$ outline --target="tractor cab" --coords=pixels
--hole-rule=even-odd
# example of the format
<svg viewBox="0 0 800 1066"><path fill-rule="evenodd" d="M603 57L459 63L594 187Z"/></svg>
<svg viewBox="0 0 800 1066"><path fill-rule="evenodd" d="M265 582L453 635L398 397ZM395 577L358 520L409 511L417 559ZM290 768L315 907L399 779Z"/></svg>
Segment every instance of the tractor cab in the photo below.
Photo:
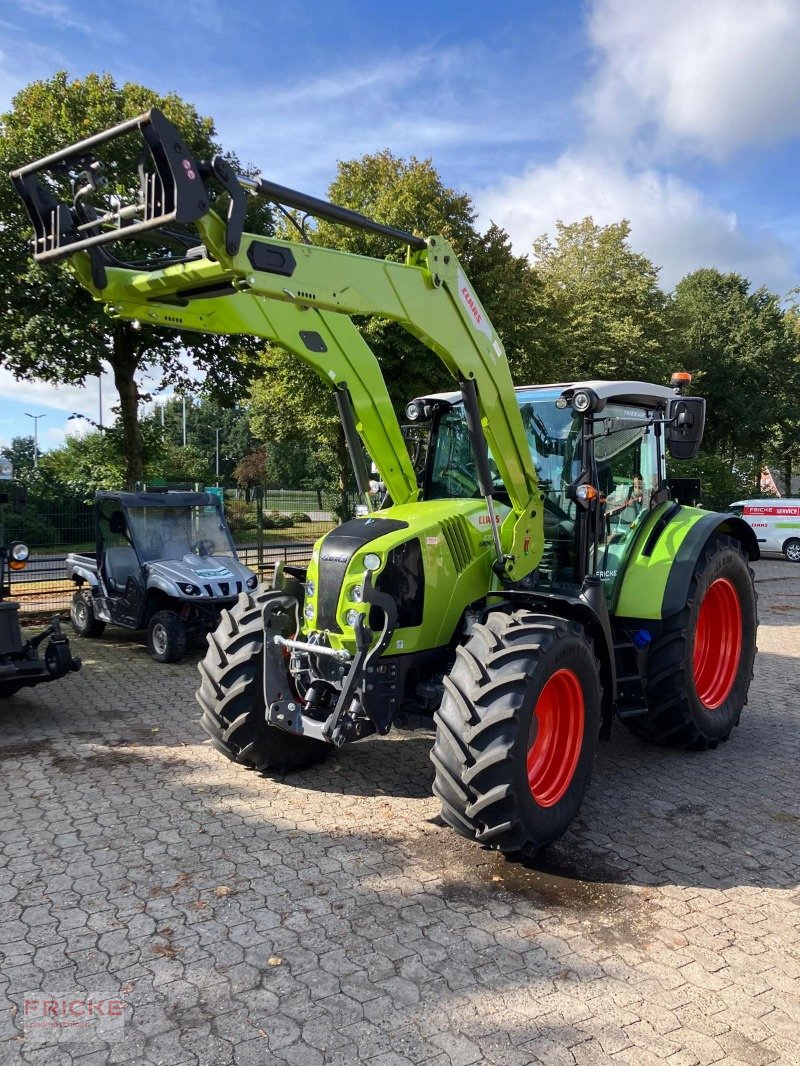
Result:
<svg viewBox="0 0 800 1066"><path fill-rule="evenodd" d="M641 382L591 381L576 383L516 388L516 394L540 489L544 523L544 551L537 576L542 591L576 593L588 573L600 576L608 603L613 603L632 542L651 510L669 499L666 474L666 455L676 438L685 458L694 456L702 438L705 401L678 396L675 389ZM423 498L433 500L479 497L481 493L461 393L445 393L423 398L424 410L432 418L423 481ZM493 494L501 516L510 502L490 450L489 463L493 478ZM688 442L685 411L692 410L692 443Z"/></svg>

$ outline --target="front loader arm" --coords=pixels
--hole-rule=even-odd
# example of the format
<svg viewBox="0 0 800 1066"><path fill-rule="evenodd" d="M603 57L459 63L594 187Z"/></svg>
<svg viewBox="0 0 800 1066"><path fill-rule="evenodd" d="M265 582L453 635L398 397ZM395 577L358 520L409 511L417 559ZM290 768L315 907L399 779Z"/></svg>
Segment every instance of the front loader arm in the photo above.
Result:
<svg viewBox="0 0 800 1066"><path fill-rule="evenodd" d="M350 315L373 315L397 322L437 354L458 383L475 382L482 427L513 507L501 530L508 577L521 578L538 564L543 546L543 525L537 481L504 349L449 243L442 237L419 238L397 232L340 208L259 180L236 179L217 162L197 164L161 114L155 111L11 174L31 213L35 228L34 257L41 259L69 257L83 285L116 316L173 328L225 334L244 333L262 337L304 359L331 387L348 388L356 414L357 428L396 503L416 498L417 485L377 360L350 319ZM156 177L142 181L142 200L121 223L112 211L78 225L81 210L67 208L34 181L38 168L74 158L76 167L86 165L86 155L96 146L138 127L155 163ZM234 220L243 218L241 201L245 184L252 190L327 217L408 240L406 263L375 259L298 242L262 237L241 231ZM162 229L172 219L195 226L202 242L194 254L157 270L116 264L98 245L126 238L126 230ZM207 188L195 179L216 180L232 195L227 222L209 208ZM166 150L175 147L178 163Z"/></svg>

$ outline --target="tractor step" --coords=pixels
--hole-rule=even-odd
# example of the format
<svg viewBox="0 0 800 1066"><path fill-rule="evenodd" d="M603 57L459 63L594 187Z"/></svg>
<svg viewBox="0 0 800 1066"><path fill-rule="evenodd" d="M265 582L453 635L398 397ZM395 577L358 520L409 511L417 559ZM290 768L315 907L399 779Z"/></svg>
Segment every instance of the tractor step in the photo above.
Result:
<svg viewBox="0 0 800 1066"><path fill-rule="evenodd" d="M618 708L616 713L619 719L624 720L643 716L649 713L649 709L646 705L640 707L634 706L632 707L626 707Z"/></svg>

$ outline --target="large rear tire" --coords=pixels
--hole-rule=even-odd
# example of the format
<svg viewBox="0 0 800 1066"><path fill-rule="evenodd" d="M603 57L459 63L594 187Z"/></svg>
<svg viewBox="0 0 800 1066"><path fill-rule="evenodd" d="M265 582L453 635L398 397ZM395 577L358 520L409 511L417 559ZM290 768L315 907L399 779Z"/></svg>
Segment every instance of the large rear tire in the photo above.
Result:
<svg viewBox="0 0 800 1066"><path fill-rule="evenodd" d="M208 636L208 651L198 667L202 678L196 697L202 709L201 723L216 749L229 759L259 771L287 772L306 768L322 761L333 751L333 746L317 740L288 733L266 724L263 688L263 604L271 592L243 594L231 610L223 610L218 628Z"/></svg>
<svg viewBox="0 0 800 1066"><path fill-rule="evenodd" d="M701 750L713 748L728 738L747 702L756 650L757 612L753 576L741 545L729 536L719 535L709 540L695 566L685 609L666 621L664 634L654 642L649 654L646 683L647 715L623 719L632 732L646 740L667 746Z"/></svg>
<svg viewBox="0 0 800 1066"><path fill-rule="evenodd" d="M582 626L557 617L519 611L511 615L491 613L484 624L476 625L468 643L458 649L456 662L445 682L445 695L435 716L437 735L431 755L436 771L433 790L442 803L442 818L459 833L504 852L532 855L562 835L576 815L589 785L597 744L601 715L600 672L592 644Z"/></svg>
<svg viewBox="0 0 800 1066"><path fill-rule="evenodd" d="M71 623L76 634L82 637L91 638L99 637L104 631L106 623L97 619L94 613L91 592L87 589L77 589L73 595L70 610Z"/></svg>

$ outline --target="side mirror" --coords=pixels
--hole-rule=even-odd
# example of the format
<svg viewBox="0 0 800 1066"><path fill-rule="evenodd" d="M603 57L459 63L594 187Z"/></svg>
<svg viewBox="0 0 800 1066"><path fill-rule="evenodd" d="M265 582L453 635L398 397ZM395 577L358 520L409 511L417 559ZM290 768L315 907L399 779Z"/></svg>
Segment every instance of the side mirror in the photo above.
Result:
<svg viewBox="0 0 800 1066"><path fill-rule="evenodd" d="M679 504L689 506L698 506L701 496L701 478L668 478L668 485L671 499Z"/></svg>
<svg viewBox="0 0 800 1066"><path fill-rule="evenodd" d="M670 421L666 428L668 448L671 457L680 460L691 459L697 456L702 441L705 423L706 401L700 397L676 397L670 404L668 416Z"/></svg>

